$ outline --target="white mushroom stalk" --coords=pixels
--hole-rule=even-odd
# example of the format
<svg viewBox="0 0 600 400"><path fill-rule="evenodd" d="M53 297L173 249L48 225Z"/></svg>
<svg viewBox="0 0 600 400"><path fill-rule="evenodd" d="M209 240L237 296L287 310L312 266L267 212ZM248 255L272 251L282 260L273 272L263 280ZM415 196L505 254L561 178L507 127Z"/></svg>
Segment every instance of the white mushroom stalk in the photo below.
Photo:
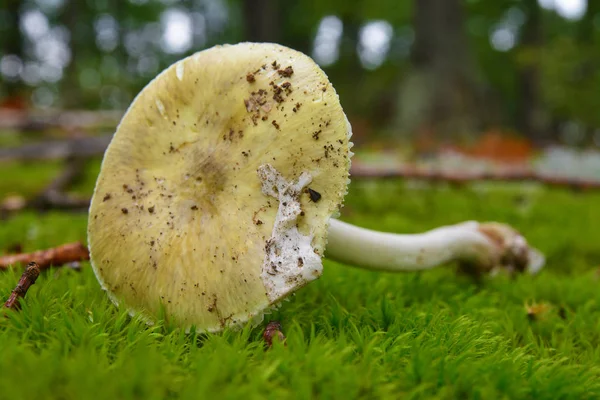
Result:
<svg viewBox="0 0 600 400"><path fill-rule="evenodd" d="M518 232L506 225L497 223L481 223L473 221L437 228L421 234L398 234L379 232L359 227L331 218L328 233L327 257L351 265L368 269L397 272L425 270L452 262L457 262L475 267L477 271L494 271L500 267L512 271L527 271L535 274L541 269L545 261L543 255L535 249L529 247L525 239Z"/></svg>

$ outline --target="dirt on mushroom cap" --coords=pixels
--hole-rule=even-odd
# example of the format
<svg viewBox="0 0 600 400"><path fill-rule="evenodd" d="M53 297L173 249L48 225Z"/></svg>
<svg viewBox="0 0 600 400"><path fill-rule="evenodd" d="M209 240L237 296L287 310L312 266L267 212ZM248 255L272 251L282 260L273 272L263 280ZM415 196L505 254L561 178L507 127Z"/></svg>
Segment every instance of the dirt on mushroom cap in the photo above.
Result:
<svg viewBox="0 0 600 400"><path fill-rule="evenodd" d="M311 237L315 252L322 256L326 243L327 221L339 208L346 192L349 166L349 127L336 94L325 75L309 57L280 45L244 43L232 46L220 46L198 53L175 64L163 72L140 93L123 118L105 156L90 210L88 233L92 261L97 277L113 299L134 312L140 312L152 320L164 310L164 315L179 325L214 331L258 317L276 300L268 298L261 276L266 243L271 236L279 201L262 193L257 171L263 165L270 164L290 182L305 172L312 177L311 188L322 195L318 202L311 201L308 191L300 196L302 212L297 222L299 232Z"/></svg>

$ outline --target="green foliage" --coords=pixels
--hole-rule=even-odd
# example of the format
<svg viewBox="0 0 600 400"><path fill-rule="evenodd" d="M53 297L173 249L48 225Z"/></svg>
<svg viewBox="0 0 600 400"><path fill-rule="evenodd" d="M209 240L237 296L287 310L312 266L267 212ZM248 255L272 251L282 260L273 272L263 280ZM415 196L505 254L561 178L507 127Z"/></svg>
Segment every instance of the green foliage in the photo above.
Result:
<svg viewBox="0 0 600 400"><path fill-rule="evenodd" d="M251 14L245 15L242 0L130 1L74 1L43 2L31 0L13 1L0 13L0 54L16 54L33 68L41 61L34 50L39 39L30 38L19 25L19 17L32 10L43 12L51 29L63 32L70 55L60 80L0 80L0 102L7 95L9 103L17 93L42 105L50 95L55 108L107 108L124 109L141 89L159 72L178 59L214 45L247 40L245 27L253 21ZM573 120L591 132L600 126L596 96L600 82L597 51L600 34L599 24L600 3L588 0L586 14L578 21L565 19L553 11L541 9L537 0L464 1L464 28L476 68L477 81L486 99L486 112L493 115L492 124L513 128L517 126L523 109L529 107L522 94L523 73L527 66L534 66L541 85L539 102L544 114L541 118L557 125ZM323 17L334 14L343 22L343 30L336 62L324 68L340 95L345 108L353 119L365 121L377 132L386 128L399 133L393 125L395 105L403 81L412 67L409 52L414 39L414 1L379 0L375 1L306 0L281 3L256 1L253 5L264 9L265 15L271 15L270 7L278 17L270 39L310 54L319 24ZM374 71L361 67L358 55L360 30L366 23L383 19L394 28L386 61ZM161 44L166 13L179 10L192 17L193 33L190 48L173 55ZM490 36L496 29L508 24L515 29L515 46L500 52L491 45ZM101 20L114 22L115 46L102 47L97 30ZM531 16L540 14L540 41L534 45L524 43L526 26Z"/></svg>
<svg viewBox="0 0 600 400"><path fill-rule="evenodd" d="M53 177L60 171L60 164L56 162L48 163L25 162L21 163L14 163L7 165L3 165L1 169L3 176L0 182L0 200L11 194L27 196L34 195L40 190L40 185L43 185L43 182L50 182Z"/></svg>
<svg viewBox="0 0 600 400"><path fill-rule="evenodd" d="M567 120L572 120L584 125L596 127L600 126L600 116L598 112L598 94L600 90L600 75L597 70L600 63L600 56L596 50L596 44L581 44L570 38L559 38L548 45L543 54L545 68L543 68L543 87L545 96L553 114Z"/></svg>
<svg viewBox="0 0 600 400"><path fill-rule="evenodd" d="M594 269L600 257L597 242L600 228L592 222L600 220L599 195L546 189L533 185L473 185L461 189L393 181L357 181L352 183L342 218L365 227L401 232L414 232L467 219L496 220L512 223L548 255L548 266L539 276L497 277L478 284L448 268L419 273L393 274L364 271L325 260L325 276L302 290L266 319L281 320L287 339L287 348L278 343L269 351L264 352L261 327L226 332L220 335L187 334L163 323L150 327L113 306L99 287L87 263L79 273L63 268L45 272L23 300L23 310L0 319L0 388L3 399L136 398L153 399L176 398L360 398L589 399L600 397L600 293ZM29 250L85 238L86 215L59 213L44 214L22 213L0 225L0 247L19 241ZM550 303L552 310L535 321L528 320L524 306L529 301ZM15 270L0 274L0 296L5 299L21 273ZM90 192L91 183L84 183L78 190ZM20 182L14 179L14 190L19 190ZM39 186L47 177L38 177ZM11 175L22 174L15 168Z"/></svg>

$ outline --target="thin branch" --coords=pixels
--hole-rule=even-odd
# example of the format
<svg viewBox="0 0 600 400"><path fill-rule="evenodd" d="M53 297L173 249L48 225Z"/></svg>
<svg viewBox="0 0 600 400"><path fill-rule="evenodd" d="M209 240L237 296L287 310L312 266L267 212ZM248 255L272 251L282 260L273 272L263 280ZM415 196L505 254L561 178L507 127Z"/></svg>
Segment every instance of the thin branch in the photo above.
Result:
<svg viewBox="0 0 600 400"><path fill-rule="evenodd" d="M531 182L538 182L553 187L561 187L579 190L600 190L600 181L571 178L545 176L526 171L503 171L479 173L472 173L437 171L407 167L388 168L370 167L358 164L354 164L351 169L351 177L358 179L415 179L433 182L444 182L459 185L482 181ZM84 211L88 209L90 204L91 198L76 197L53 191L46 191L44 195L39 196L34 200L29 202L24 199L11 197L7 199L4 204L0 204L0 219L7 214L14 213L25 209L75 211Z"/></svg>
<svg viewBox="0 0 600 400"><path fill-rule="evenodd" d="M354 163L351 169L351 176L354 178L375 178L386 179L399 178L416 179L437 182L445 182L457 184L464 184L479 181L492 181L523 182L527 181L538 182L549 186L558 187L566 187L574 189L600 189L600 180L590 180L578 178L573 178L550 176L541 174L534 171L524 169L520 170L497 171L489 172L473 172L473 173L441 171L415 167L391 167L387 168L377 167L370 167L365 165Z"/></svg>
<svg viewBox="0 0 600 400"><path fill-rule="evenodd" d="M103 154L113 136L105 134L106 135L79 138L56 140L49 140L25 145L18 147L0 149L0 162L28 161L45 160L58 160L71 157L78 158L86 158Z"/></svg>
<svg viewBox="0 0 600 400"><path fill-rule="evenodd" d="M15 310L20 309L20 305L19 300L24 297L29 289L36 281L40 273L40 269L36 262L30 262L25 270L22 275L17 285L4 305L4 308Z"/></svg>
<svg viewBox="0 0 600 400"><path fill-rule="evenodd" d="M82 197L78 197L58 192L47 192L42 195L43 196L35 198L33 203L27 203L24 208L29 209L34 209L40 211L58 210L67 211L88 211L91 199ZM17 209L12 211L18 211Z"/></svg>
<svg viewBox="0 0 600 400"><path fill-rule="evenodd" d="M83 178L86 160L78 158L69 158L66 162L66 166L58 177L57 177L37 195L28 200L18 196L8 197L4 202L0 204L0 220L13 213L27 209L33 209L39 211L58 210L83 211L89 209L90 199L86 197L77 197L65 193L66 190L75 183Z"/></svg>
<svg viewBox="0 0 600 400"><path fill-rule="evenodd" d="M81 180L84 175L85 160L78 158L68 158L65 167L58 177L57 177L38 195L26 203L25 207L38 210L59 209L68 209L85 208L89 206L89 199L77 198L66 194L65 191L74 184Z"/></svg>
<svg viewBox="0 0 600 400"><path fill-rule="evenodd" d="M48 192L56 191L57 192L62 192L69 188L70 186L79 181L83 178L85 165L85 160L80 159L71 157L66 160L65 167L59 176L52 181L51 184L46 187L45 191Z"/></svg>
<svg viewBox="0 0 600 400"><path fill-rule="evenodd" d="M28 110L0 109L0 129L9 129L23 131L41 131L52 128L67 129L95 128L105 126L115 126L124 112L116 110L88 111L79 110L56 112L32 112Z"/></svg>
<svg viewBox="0 0 600 400"><path fill-rule="evenodd" d="M52 210L71 211L81 212L89 210L90 198L76 197L62 193L52 192L40 197L35 197L36 202L33 203L19 196L12 196L7 198L4 202L0 203L0 220L6 219L11 215L21 211L30 209L40 211L48 211Z"/></svg>
<svg viewBox="0 0 600 400"><path fill-rule="evenodd" d="M32 262L36 262L41 270L49 268L51 266L61 266L72 262L89 260L89 250L80 242L65 244L57 247L28 253L0 256L0 270L7 270L11 265L20 264L27 264Z"/></svg>

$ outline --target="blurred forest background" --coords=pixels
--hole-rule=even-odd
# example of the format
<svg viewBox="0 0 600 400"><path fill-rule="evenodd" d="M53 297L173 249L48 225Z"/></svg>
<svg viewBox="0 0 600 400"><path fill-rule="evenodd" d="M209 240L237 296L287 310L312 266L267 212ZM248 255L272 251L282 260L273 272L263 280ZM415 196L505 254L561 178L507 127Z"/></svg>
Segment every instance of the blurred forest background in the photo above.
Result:
<svg viewBox="0 0 600 400"><path fill-rule="evenodd" d="M217 44L256 41L277 42L309 54L323 67L337 90L355 131L354 141L366 148L374 143L401 142L417 154L426 155L449 145L462 147L464 154L494 155L509 161L530 156L534 148L559 145L588 150L600 147L600 0L355 0L272 0L2 0L0 11L0 128L31 129L31 119L14 118L15 112L71 110L115 110L116 120L141 88L161 70L182 57ZM600 178L600 163L595 155L591 174ZM560 169L564 154L553 163ZM581 160L579 152L570 159Z"/></svg>

